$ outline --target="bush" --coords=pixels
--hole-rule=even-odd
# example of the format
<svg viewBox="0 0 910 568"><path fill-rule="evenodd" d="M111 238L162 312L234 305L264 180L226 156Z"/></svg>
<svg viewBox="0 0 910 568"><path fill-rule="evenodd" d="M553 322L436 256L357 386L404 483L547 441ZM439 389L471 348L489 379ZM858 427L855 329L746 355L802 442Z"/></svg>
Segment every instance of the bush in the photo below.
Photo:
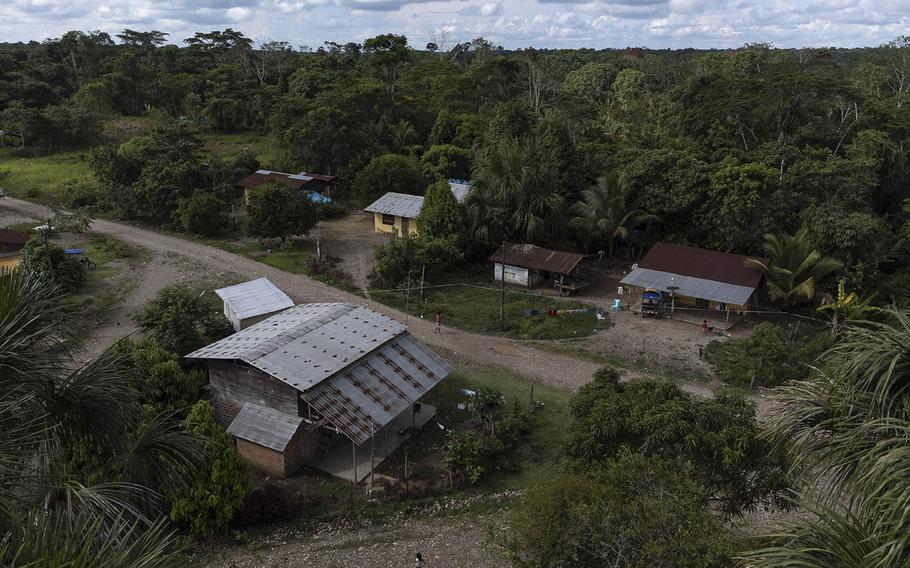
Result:
<svg viewBox="0 0 910 568"><path fill-rule="evenodd" d="M177 208L174 214L174 221L183 231L193 234L208 237L216 236L226 231L229 225L228 212L228 206L225 202L211 194L198 193L191 197L179 200Z"/></svg>
<svg viewBox="0 0 910 568"><path fill-rule="evenodd" d="M705 352L706 358L712 365L717 376L723 381L750 384L754 375L756 385L768 387L776 386L790 380L801 380L807 378L811 370L810 366L831 344L832 340L829 333L817 330L802 328L789 329L769 323L763 323L755 327L751 336L747 338L713 342L708 345Z"/></svg>
<svg viewBox="0 0 910 568"><path fill-rule="evenodd" d="M165 350L182 355L229 335L233 330L229 322L220 310L217 304L203 297L198 293L182 285L171 285L159 291L156 295L135 318L138 325L145 335L156 342Z"/></svg>
<svg viewBox="0 0 910 568"><path fill-rule="evenodd" d="M351 275L338 266L338 261L337 257L324 256L320 258L314 255L308 258L306 262L306 269L308 275L317 277L320 280L328 283L335 287L342 289L353 290L354 286L353 280Z"/></svg>
<svg viewBox="0 0 910 568"><path fill-rule="evenodd" d="M235 519L234 524L241 527L248 527L288 521L300 515L305 505L302 499L289 493L285 487L269 484L253 490L249 495L242 509Z"/></svg>
<svg viewBox="0 0 910 568"><path fill-rule="evenodd" d="M427 181L422 173L416 160L410 157L394 154L386 154L373 159L355 177L352 186L353 199L362 206L366 206L388 192L393 192L416 195L422 195L427 185Z"/></svg>
<svg viewBox="0 0 910 568"><path fill-rule="evenodd" d="M443 462L449 473L450 485L453 486L466 480L472 484L478 481L485 471L485 467L482 465L485 445L483 436L477 432L467 431L450 431L443 446Z"/></svg>
<svg viewBox="0 0 910 568"><path fill-rule="evenodd" d="M65 291L73 291L81 287L86 279L85 268L75 256L66 254L62 248L55 244L48 244L50 263L53 268L53 280ZM21 251L21 270L37 275L43 278L49 278L48 267L48 252L41 237L35 235Z"/></svg>
<svg viewBox="0 0 910 568"><path fill-rule="evenodd" d="M682 568L717 568L733 566L731 542L683 462L670 462L638 455L625 455L600 476L560 475L530 485L521 505L512 511L505 545L506 553L515 566L529 568L620 566L626 568L649 568L655 566L672 566Z"/></svg>
<svg viewBox="0 0 910 568"><path fill-rule="evenodd" d="M100 203L102 195L101 190L96 183L88 179L80 178L81 179L69 180L63 185L62 198L63 203L66 207L79 209L84 208L92 208Z"/></svg>
<svg viewBox="0 0 910 568"><path fill-rule="evenodd" d="M309 199L280 182L270 182L250 191L247 201L247 210L248 216L247 231L250 236L265 238L279 238L284 242L289 235L306 235L316 222L315 207Z"/></svg>
<svg viewBox="0 0 910 568"><path fill-rule="evenodd" d="M197 471L195 478L184 493L173 497L173 504L170 516L172 520L185 526L196 536L208 536L224 531L244 505L249 491L249 471L241 459L232 435L226 433L215 422L213 409L209 401L200 401L193 406L185 421L186 429L204 438L209 467Z"/></svg>
<svg viewBox="0 0 910 568"><path fill-rule="evenodd" d="M176 412L186 413L202 396L202 388L206 382L205 373L197 368L186 372L180 365L178 356L161 348L157 343L148 339L137 341L123 339L114 346L118 352L126 356L142 381L139 387L139 399L147 416L152 417L164 412Z"/></svg>
<svg viewBox="0 0 910 568"><path fill-rule="evenodd" d="M753 405L740 396L720 395L708 400L693 397L672 383L653 381L618 382L615 373L604 370L592 382L582 387L572 401L570 408L573 419L566 451L572 470L584 472L608 469L619 454L626 450L643 453L648 456L682 460L690 464L700 484L726 514L734 515L770 502L785 507L783 494L789 487L789 461L785 452L761 436Z"/></svg>

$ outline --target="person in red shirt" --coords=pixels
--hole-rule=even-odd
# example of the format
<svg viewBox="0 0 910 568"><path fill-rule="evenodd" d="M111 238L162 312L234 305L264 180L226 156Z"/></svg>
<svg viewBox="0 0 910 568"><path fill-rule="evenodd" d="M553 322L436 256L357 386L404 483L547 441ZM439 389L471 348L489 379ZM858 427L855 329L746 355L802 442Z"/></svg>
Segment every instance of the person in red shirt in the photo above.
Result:
<svg viewBox="0 0 910 568"><path fill-rule="evenodd" d="M709 330L707 320L703 320L702 326L702 330L703 334L707 334Z"/></svg>

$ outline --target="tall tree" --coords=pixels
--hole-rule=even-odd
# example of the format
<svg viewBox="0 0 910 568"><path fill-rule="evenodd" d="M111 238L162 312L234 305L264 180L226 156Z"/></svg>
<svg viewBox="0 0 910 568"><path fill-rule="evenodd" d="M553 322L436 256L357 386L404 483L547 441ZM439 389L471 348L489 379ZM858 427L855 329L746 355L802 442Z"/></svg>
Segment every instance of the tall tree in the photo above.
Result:
<svg viewBox="0 0 910 568"><path fill-rule="evenodd" d="M607 245L608 258L612 259L616 240L628 239L629 231L649 222L656 220L656 216L647 213L639 207L633 196L634 187L625 178L617 175L599 177L596 187L581 191L581 201L574 203L572 209L574 214L571 224L582 236L589 247Z"/></svg>
<svg viewBox="0 0 910 568"><path fill-rule="evenodd" d="M842 264L834 258L824 256L814 248L808 237L805 228L793 235L779 234L780 235L766 234L762 250L770 260L765 262L753 259L747 259L746 264L762 271L765 275L765 284L772 300L782 302L786 307L802 302L810 301L814 298L818 281L825 276L840 268Z"/></svg>

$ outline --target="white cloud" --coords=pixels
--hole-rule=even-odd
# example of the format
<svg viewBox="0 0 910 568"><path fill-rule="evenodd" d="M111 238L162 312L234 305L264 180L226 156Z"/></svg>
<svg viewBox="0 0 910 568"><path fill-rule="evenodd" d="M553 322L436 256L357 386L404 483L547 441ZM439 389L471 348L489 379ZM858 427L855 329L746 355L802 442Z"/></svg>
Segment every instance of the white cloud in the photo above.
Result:
<svg viewBox="0 0 910 568"><path fill-rule="evenodd" d="M749 42L772 42L779 47L880 45L910 30L909 0L647 0L105 0L103 5L91 0L0 0L0 39L12 41L57 37L72 29L90 30L101 29L114 35L127 26L134 29L158 29L169 33L176 43L198 31L234 27L253 37L266 37L315 46L325 41L359 41L382 32L408 35L413 46L422 46L444 28L451 42L464 41L480 35L506 47L622 47L633 45L653 47L734 47Z"/></svg>

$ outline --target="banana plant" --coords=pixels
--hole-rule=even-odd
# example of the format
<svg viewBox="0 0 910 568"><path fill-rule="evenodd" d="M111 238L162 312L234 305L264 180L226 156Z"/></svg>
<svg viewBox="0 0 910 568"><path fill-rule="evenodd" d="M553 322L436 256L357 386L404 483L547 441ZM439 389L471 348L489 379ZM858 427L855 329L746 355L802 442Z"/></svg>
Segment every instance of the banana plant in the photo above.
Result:
<svg viewBox="0 0 910 568"><path fill-rule="evenodd" d="M845 324L849 322L863 320L869 315L880 310L869 303L874 296L863 299L855 292L846 292L844 279L840 279L838 286L837 297L828 299L816 309L820 312L826 314L831 318L832 335L838 335Z"/></svg>

